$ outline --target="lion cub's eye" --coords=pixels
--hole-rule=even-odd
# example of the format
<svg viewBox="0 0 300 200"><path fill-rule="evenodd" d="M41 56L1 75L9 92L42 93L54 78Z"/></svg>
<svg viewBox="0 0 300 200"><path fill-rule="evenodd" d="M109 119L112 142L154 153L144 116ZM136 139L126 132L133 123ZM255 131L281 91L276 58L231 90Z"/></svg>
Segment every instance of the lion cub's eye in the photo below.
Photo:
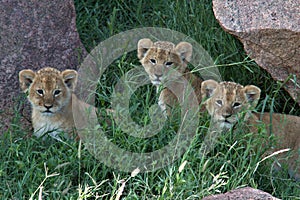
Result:
<svg viewBox="0 0 300 200"><path fill-rule="evenodd" d="M38 89L37 91L36 89L37 94L41 95L45 94L44 93L42 89Z"/></svg>
<svg viewBox="0 0 300 200"><path fill-rule="evenodd" d="M218 106L222 106L222 100L217 100L216 103Z"/></svg>
<svg viewBox="0 0 300 200"><path fill-rule="evenodd" d="M54 92L54 96L58 96L61 92L60 90L55 90Z"/></svg>
<svg viewBox="0 0 300 200"><path fill-rule="evenodd" d="M167 62L164 64L168 67L172 65L174 63L172 62Z"/></svg>
<svg viewBox="0 0 300 200"><path fill-rule="evenodd" d="M237 108L241 106L241 103L237 102L233 103L232 107L235 108Z"/></svg>
<svg viewBox="0 0 300 200"><path fill-rule="evenodd" d="M156 64L156 60L154 59L150 59L150 61L153 65Z"/></svg>

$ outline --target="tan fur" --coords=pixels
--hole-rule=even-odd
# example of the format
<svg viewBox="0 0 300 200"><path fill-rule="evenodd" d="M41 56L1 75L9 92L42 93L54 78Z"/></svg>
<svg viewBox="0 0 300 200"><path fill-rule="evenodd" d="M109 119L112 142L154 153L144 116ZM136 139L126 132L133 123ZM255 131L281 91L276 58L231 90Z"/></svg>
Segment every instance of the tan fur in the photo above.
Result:
<svg viewBox="0 0 300 200"><path fill-rule="evenodd" d="M48 133L52 137L59 139L58 133L59 135L62 131L66 133L65 137L69 138L75 126L72 109L72 102L75 106L95 109L95 108L77 99L73 93L75 89L77 81L77 72L74 70L65 70L61 72L53 68L47 67L35 72L29 69L23 70L19 73L19 80L21 88L27 95L28 99L32 106L32 121L34 129L34 133L38 138Z"/></svg>
<svg viewBox="0 0 300 200"><path fill-rule="evenodd" d="M194 91L196 96L199 103L201 102L201 97L200 88L202 80L196 76L193 75L187 68L187 63L191 60L192 52L192 44L185 42L181 42L175 46L173 43L165 41L158 41L154 43L148 38L145 38L138 41L138 57L140 61L148 75L153 85L157 86L157 91L161 84L167 83L168 87L163 89L160 94L159 99L159 104L162 110L166 110L168 115L170 115L170 111L169 107L172 107L180 102L182 102L185 97L183 93L185 87L187 83L183 83L180 79L181 77L188 81ZM170 69L177 69L178 74L170 73L173 71ZM179 94L176 98L175 94ZM177 98L179 95L179 99Z"/></svg>
<svg viewBox="0 0 300 200"><path fill-rule="evenodd" d="M218 127L227 129L233 127L237 122L243 112L246 114L244 120L247 125L253 133L257 132L257 125L262 123L264 124L269 135L273 134L278 138L278 142L275 148L270 151L269 153L282 149L289 148L291 149L291 157L287 161L291 175L300 181L300 159L298 151L300 150L300 117L275 113L269 114L271 113L251 113L250 109L255 107L260 97L260 89L254 85L243 86L233 82L224 82L218 83L213 80L203 81L201 90L203 98L207 98L205 105L209 113L212 117L213 122ZM280 157L281 159L288 155L284 154Z"/></svg>

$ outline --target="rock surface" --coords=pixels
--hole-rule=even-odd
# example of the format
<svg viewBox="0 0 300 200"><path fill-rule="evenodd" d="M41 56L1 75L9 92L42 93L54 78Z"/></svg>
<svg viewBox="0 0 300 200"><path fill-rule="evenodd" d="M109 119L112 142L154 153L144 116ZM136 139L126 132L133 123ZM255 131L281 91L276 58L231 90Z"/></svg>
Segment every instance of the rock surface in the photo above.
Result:
<svg viewBox="0 0 300 200"><path fill-rule="evenodd" d="M247 187L243 188L232 190L224 194L214 195L209 196L202 199L203 200L225 200L223 199L232 200L278 200L280 199L276 198L269 194L260 190L251 188L252 187Z"/></svg>
<svg viewBox="0 0 300 200"><path fill-rule="evenodd" d="M18 105L20 96L20 92L18 80L18 74L20 70L27 68L36 70L46 66L50 66L55 67L61 70L68 68L75 68L79 65L80 55L85 56L86 52L81 43L76 28L76 19L74 3L72 0L54 0L50 1L44 0L39 1L35 0L0 0L0 93L0 134L7 128L13 115L17 112L22 111L23 105ZM29 113L27 112L24 114L29 118Z"/></svg>
<svg viewBox="0 0 300 200"><path fill-rule="evenodd" d="M250 57L255 60L257 64L268 71L274 79L284 82L291 75L291 80L284 86L290 94L298 103L300 106L300 11L299 0L291 0L287 1L277 0L270 1L250 0L242 0L236 1L230 0L226 1L222 0L213 0L213 9L216 17L220 24L225 30L239 38L244 45L244 49Z"/></svg>

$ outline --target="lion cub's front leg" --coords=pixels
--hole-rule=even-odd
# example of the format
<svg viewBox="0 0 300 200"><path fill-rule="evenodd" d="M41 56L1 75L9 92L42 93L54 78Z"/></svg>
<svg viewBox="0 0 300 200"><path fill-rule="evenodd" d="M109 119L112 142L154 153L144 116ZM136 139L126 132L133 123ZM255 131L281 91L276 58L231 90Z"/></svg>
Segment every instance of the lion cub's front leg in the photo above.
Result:
<svg viewBox="0 0 300 200"><path fill-rule="evenodd" d="M171 116L172 110L174 108L178 105L178 98L168 89L166 88L161 91L158 101L158 104L163 112L165 117Z"/></svg>

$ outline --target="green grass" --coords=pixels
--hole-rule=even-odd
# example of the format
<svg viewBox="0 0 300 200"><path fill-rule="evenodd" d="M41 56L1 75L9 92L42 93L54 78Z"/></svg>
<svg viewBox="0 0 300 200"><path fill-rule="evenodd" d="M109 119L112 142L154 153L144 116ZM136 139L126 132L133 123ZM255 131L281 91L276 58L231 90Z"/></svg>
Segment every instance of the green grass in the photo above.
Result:
<svg viewBox="0 0 300 200"><path fill-rule="evenodd" d="M31 131L20 126L17 107L16 116L8 131L2 134L0 142L0 156L2 160L0 164L0 199L28 199L32 197L37 200L41 190L43 199L115 199L122 184L122 179L126 181L122 199L201 199L205 196L228 191L243 186L249 186L261 189L279 198L286 199L300 199L300 184L289 178L286 171L272 173L272 164L271 159L264 161L256 168L264 153L264 149L258 150L264 138L263 132L254 138L252 133L246 133L240 130L240 134L229 134L221 136L210 153L201 157L200 148L209 128L209 118L206 113L201 117L197 133L184 155L172 164L152 172L140 173L133 177L128 173L122 172L106 166L89 153L84 143L72 141L58 142L50 139L43 141L34 137L24 137ZM81 40L89 52L102 41L120 32L136 28L153 26L167 28L181 32L191 37L203 46L219 67L223 80L230 80L244 84L253 84L259 86L263 92L258 108L279 112L300 115L300 108L287 94L282 88L282 84L272 80L270 76L252 61L248 59L241 44L232 36L222 30L213 15L211 2L203 0L199 1L132 1L103 1L87 0L83 1L75 0L77 16L77 25ZM154 137L146 139L136 138L126 134L114 126L108 126L105 130L109 140L123 148L138 152L147 152L158 149L166 144L173 138L178 127L176 119L167 122L162 131ZM114 62L100 79L98 87L97 105L106 108L110 106L112 87L119 79L118 78L129 70L139 65L135 52L130 52ZM133 120L140 125L151 123L148 113L149 106L157 103L154 86L147 85L138 89L130 99L130 110ZM179 167L186 161L187 163L183 170L179 172ZM232 63L240 63L231 66Z"/></svg>

